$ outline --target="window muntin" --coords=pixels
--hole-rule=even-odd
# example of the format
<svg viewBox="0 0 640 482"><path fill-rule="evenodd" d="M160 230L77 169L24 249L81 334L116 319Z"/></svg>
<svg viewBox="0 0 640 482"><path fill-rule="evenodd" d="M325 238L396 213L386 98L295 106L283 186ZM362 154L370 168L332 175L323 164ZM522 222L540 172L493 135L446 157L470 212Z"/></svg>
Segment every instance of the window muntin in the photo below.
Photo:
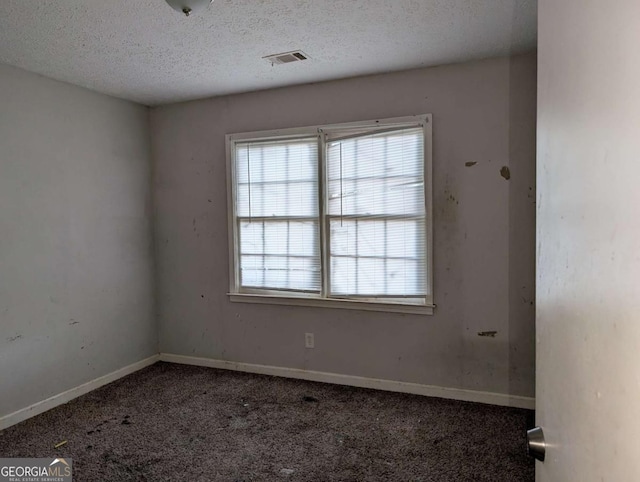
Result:
<svg viewBox="0 0 640 482"><path fill-rule="evenodd" d="M428 218L430 198L430 155L426 156L426 147L430 147L430 115L403 120L378 121L356 125L335 126L228 136L231 173L232 271L231 293L315 299L367 301L431 306L430 222Z"/></svg>

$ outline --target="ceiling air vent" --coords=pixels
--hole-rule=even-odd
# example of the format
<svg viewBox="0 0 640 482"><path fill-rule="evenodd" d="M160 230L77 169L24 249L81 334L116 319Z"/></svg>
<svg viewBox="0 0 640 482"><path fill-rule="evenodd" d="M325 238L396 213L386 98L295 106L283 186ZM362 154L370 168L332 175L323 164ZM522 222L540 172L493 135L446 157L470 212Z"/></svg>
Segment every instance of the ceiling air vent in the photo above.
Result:
<svg viewBox="0 0 640 482"><path fill-rule="evenodd" d="M295 62L309 59L307 55L301 51L297 50L299 51L295 51L277 54L262 57L273 65L277 65Z"/></svg>

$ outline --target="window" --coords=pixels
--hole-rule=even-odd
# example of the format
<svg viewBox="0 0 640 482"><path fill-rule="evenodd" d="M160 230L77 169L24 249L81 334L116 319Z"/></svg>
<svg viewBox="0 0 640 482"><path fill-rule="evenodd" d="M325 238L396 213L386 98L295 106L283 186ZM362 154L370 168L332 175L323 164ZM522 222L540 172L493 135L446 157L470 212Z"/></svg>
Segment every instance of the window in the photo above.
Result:
<svg viewBox="0 0 640 482"><path fill-rule="evenodd" d="M267 132L227 135L229 184L231 279L230 294L233 301L326 306L388 311L431 313L433 307L431 245L431 115Z"/></svg>

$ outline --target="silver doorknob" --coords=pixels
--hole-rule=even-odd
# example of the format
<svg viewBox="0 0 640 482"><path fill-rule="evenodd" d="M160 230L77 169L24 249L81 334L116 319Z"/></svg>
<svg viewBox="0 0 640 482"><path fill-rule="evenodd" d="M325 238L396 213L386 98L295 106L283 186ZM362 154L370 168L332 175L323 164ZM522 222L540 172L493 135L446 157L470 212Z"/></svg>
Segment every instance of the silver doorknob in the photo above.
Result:
<svg viewBox="0 0 640 482"><path fill-rule="evenodd" d="M544 461L545 459L546 445L542 428L536 427L527 431L527 450L529 455L540 461Z"/></svg>

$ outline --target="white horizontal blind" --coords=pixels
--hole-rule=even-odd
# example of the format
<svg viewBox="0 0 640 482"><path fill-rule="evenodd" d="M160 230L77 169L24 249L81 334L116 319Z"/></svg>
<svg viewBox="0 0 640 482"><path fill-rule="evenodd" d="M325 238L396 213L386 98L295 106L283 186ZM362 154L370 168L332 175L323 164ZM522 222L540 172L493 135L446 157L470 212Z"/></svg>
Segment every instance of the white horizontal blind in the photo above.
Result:
<svg viewBox="0 0 640 482"><path fill-rule="evenodd" d="M375 133L350 135L340 140L327 140L327 153L328 226L330 275L330 295L337 296L372 298L394 298L413 299L417 302L424 301L427 292L424 168L424 133L421 126Z"/></svg>
<svg viewBox="0 0 640 482"><path fill-rule="evenodd" d="M319 237L318 168L318 137L303 138L284 140L239 142L235 144L236 200L236 215L238 242L239 279L241 287L319 293L322 287Z"/></svg>

